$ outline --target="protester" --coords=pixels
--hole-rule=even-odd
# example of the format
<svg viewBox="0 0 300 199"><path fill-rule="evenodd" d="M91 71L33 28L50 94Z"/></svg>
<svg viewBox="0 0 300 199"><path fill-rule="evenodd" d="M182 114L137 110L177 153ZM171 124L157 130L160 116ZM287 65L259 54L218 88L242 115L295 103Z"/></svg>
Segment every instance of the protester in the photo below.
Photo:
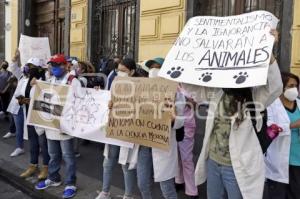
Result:
<svg viewBox="0 0 300 199"><path fill-rule="evenodd" d="M73 137L50 129L45 129L46 134L48 147L48 152L50 156L50 159L48 167L48 178L45 180L38 183L35 187L38 190L42 190L47 188L51 186L56 187L61 185L61 177L59 173L62 158L64 159L66 171L65 172L65 184L66 186L63 194L63 198L73 198L76 194L76 163L74 149L73 141ZM61 84L63 85L68 83L68 79L69 75L67 72L67 63L64 55L60 54L55 54L57 55L52 56L48 63L51 64L51 72L54 76L48 81L52 84Z"/></svg>
<svg viewBox="0 0 300 199"><path fill-rule="evenodd" d="M124 176L125 190L124 194L123 199L132 199L134 183L135 183L136 175L135 170L128 170L128 164L127 164L129 159L128 154L129 153L125 154L121 151L127 150L123 148L120 152L120 147L115 145L111 145L105 144L104 156L105 156L103 163L103 179L102 192L98 195L96 199L111 199L110 189L112 174L113 171L118 162L118 158L121 165L122 163L122 168ZM137 77L136 70L136 64L134 60L128 58L121 61L116 71L118 76L123 77ZM123 157L123 155L126 156L127 157Z"/></svg>
<svg viewBox="0 0 300 199"><path fill-rule="evenodd" d="M176 138L176 130L183 128L184 121L183 117L176 117L173 124L171 133L170 142L170 147L169 151L160 150L160 149L141 146L136 145L133 150L131 159L130 164L130 169L137 167L137 176L138 186L141 193L143 199L152 199L152 192L151 187L153 183L152 173L154 173L154 181L160 183L160 187L162 192L165 199L177 199L177 195L175 187L174 180L177 173L178 159L177 147ZM159 70L163 63L164 59L162 58L157 58L150 60L145 64L150 68L149 73L149 77L152 78L157 77ZM175 111L178 116L183 116L184 108L185 104L185 100L183 95L177 92L176 99L176 111Z"/></svg>
<svg viewBox="0 0 300 199"><path fill-rule="evenodd" d="M37 132L34 126L28 125L27 127L28 131L28 135L23 136L28 137L30 145L30 164L28 168L22 173L21 173L20 177L25 178L30 177L37 173L38 173L38 163L40 150L41 148L43 159L43 165L38 176L38 180L46 179L48 174L48 163L50 158L48 153L47 142L46 137L43 131ZM30 99L31 97L32 87L30 83L32 79L43 80L45 81L45 72L42 66L42 61L38 58L30 58L27 62L25 68L28 72L28 76L29 80L26 86L25 91L24 99ZM29 106L29 100L23 100L22 102L26 108L26 117L27 117Z"/></svg>
<svg viewBox="0 0 300 199"><path fill-rule="evenodd" d="M29 83L29 73L28 68L24 67L23 68L23 76L21 76L19 80L15 91L8 107L7 111L11 113L13 116L14 121L16 130L16 148L13 153L9 156L14 157L20 155L24 153L24 142L23 138L24 134L24 130L28 130L27 129L24 122L26 111L24 102L29 98L25 98L25 94L26 88Z"/></svg>
<svg viewBox="0 0 300 199"><path fill-rule="evenodd" d="M6 88L8 85L8 81L12 75L12 73L11 72L7 70L9 66L8 62L7 61L3 61L0 66L0 95L1 105L2 103L1 111L7 115L8 115L7 110L7 108L9 104L9 93Z"/></svg>
<svg viewBox="0 0 300 199"><path fill-rule="evenodd" d="M262 198L265 176L265 172L263 154L248 111L246 107L247 102L259 104L265 107L269 106L281 93L283 84L279 81L280 75L278 65L273 55L269 65L267 85L251 88L234 89L222 88L224 89L203 87L194 85L183 84L184 89L194 96L196 102L203 101L210 101L208 119L207 117L205 135L202 150L197 164L195 173L196 185L203 184L207 179L207 190L208 198L213 199L217 199L222 198L226 191L228 198L232 199L245 198ZM277 42L277 32L274 30L270 31L275 37Z"/></svg>
<svg viewBox="0 0 300 199"><path fill-rule="evenodd" d="M300 141L299 137L300 119L300 101L298 98L299 79L296 75L289 73L281 73L283 88L283 92L279 98L267 108L268 112L268 125L277 125L283 129L283 132L279 133L279 135L268 148L265 159L266 167L266 173L268 194L268 198L273 199L286 199L284 198L292 199L299 198L300 192L299 187L300 189Z"/></svg>
<svg viewBox="0 0 300 199"><path fill-rule="evenodd" d="M176 185L176 190L180 189L181 187L185 187L185 191L186 195L190 198L198 198L198 190L195 184L195 169L193 159L194 137L196 129L196 123L195 119L194 110L196 105L191 95L189 94L180 87L180 92L184 95L187 102L184 111L185 120L184 121L184 134L182 140L178 142L179 157L178 170L177 175L175 179Z"/></svg>

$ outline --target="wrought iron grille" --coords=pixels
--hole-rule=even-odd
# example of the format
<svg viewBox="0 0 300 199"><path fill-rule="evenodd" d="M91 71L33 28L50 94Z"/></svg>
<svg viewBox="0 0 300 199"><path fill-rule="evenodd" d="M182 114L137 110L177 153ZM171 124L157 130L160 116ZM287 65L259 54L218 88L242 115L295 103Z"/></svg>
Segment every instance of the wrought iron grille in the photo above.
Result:
<svg viewBox="0 0 300 199"><path fill-rule="evenodd" d="M236 15L257 10L266 10L274 14L277 18L282 19L283 15L283 0L196 0L195 4L195 8L194 10L195 16L200 15L223 16ZM280 49L279 41L278 43L274 48L274 54L280 62L279 57ZM278 29L279 33L282 33L282 31L286 31L281 28L281 22L279 22L277 30Z"/></svg>
<svg viewBox="0 0 300 199"><path fill-rule="evenodd" d="M135 54L135 50L134 52L136 41L135 35L136 27L136 7L137 3L136 0L93 0L92 5L92 24L91 40L92 42L91 59L94 64L98 64L99 60L102 58L110 58L114 56L128 56L133 58Z"/></svg>

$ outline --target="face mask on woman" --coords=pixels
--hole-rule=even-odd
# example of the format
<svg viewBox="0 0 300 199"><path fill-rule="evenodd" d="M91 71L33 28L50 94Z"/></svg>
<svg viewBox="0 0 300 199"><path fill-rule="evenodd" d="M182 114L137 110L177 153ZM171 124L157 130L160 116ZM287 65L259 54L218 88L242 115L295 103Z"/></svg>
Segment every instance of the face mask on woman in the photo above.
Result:
<svg viewBox="0 0 300 199"><path fill-rule="evenodd" d="M156 68L151 68L149 71L149 78L153 78L158 77L158 72L159 74L160 69Z"/></svg>
<svg viewBox="0 0 300 199"><path fill-rule="evenodd" d="M295 88L290 88L286 89L284 93L284 97L290 101L295 101L297 99L298 95L298 90L295 86Z"/></svg>
<svg viewBox="0 0 300 199"><path fill-rule="evenodd" d="M59 78L60 76L61 78L64 73L64 69L59 66L52 66L51 71L51 72L54 76L58 78Z"/></svg>
<svg viewBox="0 0 300 199"><path fill-rule="evenodd" d="M125 72L121 71L118 71L117 74L119 77L129 77L129 74Z"/></svg>

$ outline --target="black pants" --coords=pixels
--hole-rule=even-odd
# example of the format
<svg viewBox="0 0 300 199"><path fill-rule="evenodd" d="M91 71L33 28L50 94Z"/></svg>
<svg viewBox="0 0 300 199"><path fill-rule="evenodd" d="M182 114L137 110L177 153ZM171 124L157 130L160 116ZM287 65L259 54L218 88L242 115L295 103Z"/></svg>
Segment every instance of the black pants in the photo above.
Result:
<svg viewBox="0 0 300 199"><path fill-rule="evenodd" d="M274 181L268 179L266 185L266 193L264 199L299 199L300 197L300 166L290 166L289 169L289 184L286 184Z"/></svg>
<svg viewBox="0 0 300 199"><path fill-rule="evenodd" d="M290 166L289 169L289 178L288 195L287 199L299 199L300 197L300 166Z"/></svg>
<svg viewBox="0 0 300 199"><path fill-rule="evenodd" d="M266 183L265 190L264 199L287 199L288 184L286 184L275 181L268 179Z"/></svg>

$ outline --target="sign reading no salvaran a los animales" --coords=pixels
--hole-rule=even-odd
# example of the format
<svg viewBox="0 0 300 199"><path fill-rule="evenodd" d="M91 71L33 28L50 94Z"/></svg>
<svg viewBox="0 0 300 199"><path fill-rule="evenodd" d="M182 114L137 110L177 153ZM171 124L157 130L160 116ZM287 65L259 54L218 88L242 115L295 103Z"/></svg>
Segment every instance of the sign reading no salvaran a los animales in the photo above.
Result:
<svg viewBox="0 0 300 199"><path fill-rule="evenodd" d="M236 16L222 17L202 16L194 17L189 20L168 54L159 75L162 77L176 81L181 82L210 87L235 88L257 86L266 84L268 69L272 53L274 38L270 33L270 29L276 29L278 19L271 13L264 11L257 11Z"/></svg>
<svg viewBox="0 0 300 199"><path fill-rule="evenodd" d="M175 82L160 78L121 78L119 77L114 80L111 91L112 93L112 99L113 107L110 111L107 132L107 137L113 138L150 147L159 148L159 149L168 150L170 144L171 122L171 118L170 109L165 108L165 99L174 103L177 86Z"/></svg>

